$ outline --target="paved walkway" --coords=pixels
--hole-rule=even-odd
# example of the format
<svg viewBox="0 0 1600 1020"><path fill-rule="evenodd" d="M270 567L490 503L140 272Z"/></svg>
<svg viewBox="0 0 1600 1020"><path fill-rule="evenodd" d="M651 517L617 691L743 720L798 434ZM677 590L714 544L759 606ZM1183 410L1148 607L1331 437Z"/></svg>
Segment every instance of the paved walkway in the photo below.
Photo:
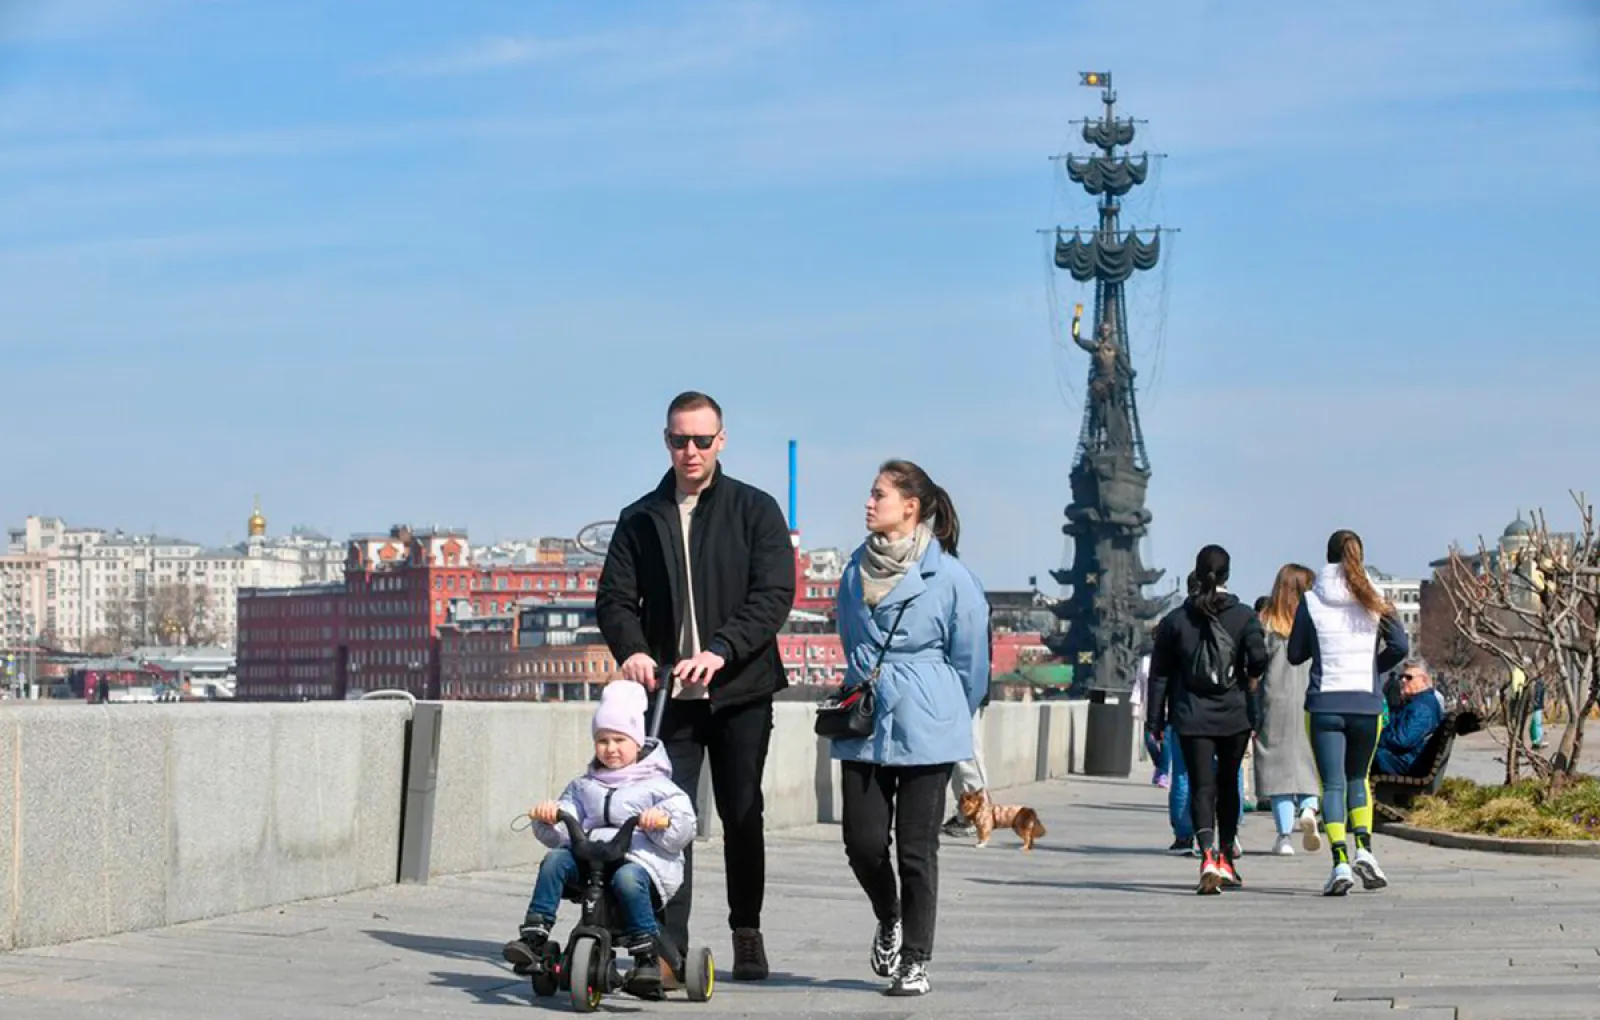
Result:
<svg viewBox="0 0 1600 1020"><path fill-rule="evenodd" d="M934 994L923 1000L884 999L865 965L872 918L846 870L836 828L821 827L772 837L767 932L776 976L763 985L723 984L707 1005L607 1000L616 1014L929 1017L1364 1018L1594 1017L1600 1010L1600 862L1504 856L1440 850L1380 838L1378 849L1396 885L1386 892L1326 901L1317 894L1329 864L1324 854L1243 859L1246 890L1211 899L1191 895L1196 864L1161 852L1169 840L1162 792L1140 782L1078 779L1015 792L1041 810L1051 831L1034 854L1023 856L1007 834L985 851L947 840ZM341 1020L516 1017L531 1008L528 988L498 961L498 947L524 908L530 870L452 877L425 887L394 887L164 929L0 956L0 1018L15 1020L296 1017ZM704 852L697 932L725 959L730 951L719 921L720 860ZM1260 852L1271 842L1270 820L1253 814L1244 830L1247 850ZM536 1008L566 1010L552 1000Z"/></svg>

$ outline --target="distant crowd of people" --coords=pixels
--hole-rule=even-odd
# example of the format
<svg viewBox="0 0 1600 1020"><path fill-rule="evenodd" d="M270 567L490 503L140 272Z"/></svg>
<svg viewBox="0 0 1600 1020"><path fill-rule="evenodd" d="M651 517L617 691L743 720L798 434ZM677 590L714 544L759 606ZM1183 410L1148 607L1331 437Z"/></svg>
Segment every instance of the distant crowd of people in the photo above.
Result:
<svg viewBox="0 0 1600 1020"><path fill-rule="evenodd" d="M1376 591L1365 568L1363 542L1355 532L1340 529L1328 539L1326 563L1318 572L1294 562L1279 568L1271 593L1247 607L1227 589L1232 559L1222 547L1208 544L1197 556L1186 601L1157 624L1152 652L1140 672L1147 747L1156 764L1153 782L1167 787L1173 839L1170 851L1200 857L1199 893L1211 895L1240 885L1238 831L1244 812L1261 801L1270 806L1277 832L1271 853L1292 856L1297 831L1305 851L1319 851L1326 835L1333 861L1323 894L1345 896L1358 881L1369 891L1384 888L1389 881L1372 849L1373 805L1371 774L1413 776L1446 715L1446 703L1435 689L1427 663L1412 655L1395 608ZM1385 678L1398 668L1397 703L1391 706Z"/></svg>

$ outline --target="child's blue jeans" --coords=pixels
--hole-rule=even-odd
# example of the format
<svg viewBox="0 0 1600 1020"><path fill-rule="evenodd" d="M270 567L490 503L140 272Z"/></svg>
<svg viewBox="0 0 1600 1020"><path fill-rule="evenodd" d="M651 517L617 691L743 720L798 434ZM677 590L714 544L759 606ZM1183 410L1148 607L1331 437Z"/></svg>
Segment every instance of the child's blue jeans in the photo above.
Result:
<svg viewBox="0 0 1600 1020"><path fill-rule="evenodd" d="M616 871L609 882L620 913L624 935L631 937L656 935L657 929L654 883L648 871L637 863L626 861ZM541 920L547 924L553 924L563 895L570 890L576 890L579 872L577 862L569 850L562 848L549 851L542 861L527 912L527 921Z"/></svg>

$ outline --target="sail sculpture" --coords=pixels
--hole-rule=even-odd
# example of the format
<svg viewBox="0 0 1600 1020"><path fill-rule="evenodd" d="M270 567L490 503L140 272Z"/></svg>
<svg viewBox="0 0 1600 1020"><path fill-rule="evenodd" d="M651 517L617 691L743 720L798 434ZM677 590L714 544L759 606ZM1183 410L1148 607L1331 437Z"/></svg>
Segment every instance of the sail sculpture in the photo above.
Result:
<svg viewBox="0 0 1600 1020"><path fill-rule="evenodd" d="M1075 460L1070 477L1072 499L1062 531L1073 540L1071 566L1051 572L1057 583L1072 590L1053 609L1066 626L1049 640L1052 650L1074 669L1073 689L1092 696L1131 689L1139 658L1149 651L1153 622L1165 608L1166 599L1146 597L1143 589L1157 582L1165 572L1144 567L1138 546L1153 519L1144 502L1151 471L1137 409L1124 286L1136 273L1154 268L1160 259L1161 227L1142 232L1120 227L1121 198L1146 180L1150 157L1119 154L1118 148L1133 143L1136 124L1130 119L1117 119L1109 73L1084 73L1083 84L1103 87L1103 118L1084 122L1082 138L1100 152L1066 159L1067 176L1098 200L1098 224L1092 230L1056 230L1055 265L1080 282L1094 281L1093 325L1086 337L1078 314L1073 317L1072 337L1089 356L1087 395Z"/></svg>

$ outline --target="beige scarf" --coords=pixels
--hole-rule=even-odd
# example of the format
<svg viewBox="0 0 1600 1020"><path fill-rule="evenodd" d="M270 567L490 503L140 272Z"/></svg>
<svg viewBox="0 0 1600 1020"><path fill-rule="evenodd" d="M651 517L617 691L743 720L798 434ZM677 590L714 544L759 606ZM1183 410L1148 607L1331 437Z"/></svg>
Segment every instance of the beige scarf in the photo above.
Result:
<svg viewBox="0 0 1600 1020"><path fill-rule="evenodd" d="M927 523L923 522L907 537L891 541L882 534L870 534L864 547L860 570L864 602L869 606L875 606L892 591L909 569L920 561L934 537Z"/></svg>

